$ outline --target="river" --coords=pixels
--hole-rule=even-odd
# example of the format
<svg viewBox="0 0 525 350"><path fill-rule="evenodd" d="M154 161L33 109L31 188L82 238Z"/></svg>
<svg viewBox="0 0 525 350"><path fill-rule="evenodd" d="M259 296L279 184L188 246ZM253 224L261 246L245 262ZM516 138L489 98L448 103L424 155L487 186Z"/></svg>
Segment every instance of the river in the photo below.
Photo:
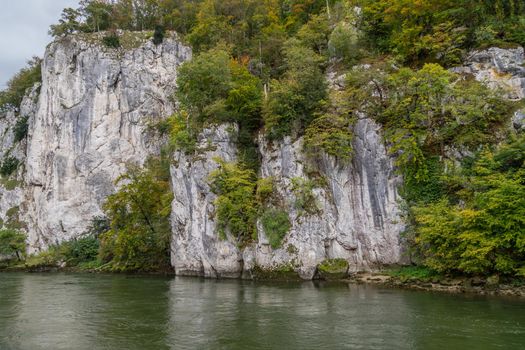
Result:
<svg viewBox="0 0 525 350"><path fill-rule="evenodd" d="M350 284L296 283L260 283L232 280L217 281L194 278L184 278L119 275L2 273L0 277L0 349L11 350L153 349L445 349L525 349L525 300L508 298L440 294L390 289Z"/></svg>

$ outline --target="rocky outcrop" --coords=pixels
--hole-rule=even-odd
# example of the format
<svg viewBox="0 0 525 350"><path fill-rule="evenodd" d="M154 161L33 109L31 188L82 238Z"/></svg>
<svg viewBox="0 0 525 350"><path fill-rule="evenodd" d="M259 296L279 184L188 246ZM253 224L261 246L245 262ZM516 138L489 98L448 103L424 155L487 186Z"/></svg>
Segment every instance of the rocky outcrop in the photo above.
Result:
<svg viewBox="0 0 525 350"><path fill-rule="evenodd" d="M27 207L24 218L28 225L30 251L42 249L53 243L69 239L83 233L89 226L93 217L101 215L101 205L105 198L114 191L114 180L125 171L128 163L141 163L150 155L158 152L160 141L148 132L148 126L171 114L174 110L173 95L176 88L177 67L191 57L191 51L174 37L165 39L163 43L156 47L150 40L133 49L123 50L110 49L102 46L94 40L86 40L71 35L49 45L43 61L42 74L42 83L37 113L30 121L25 178Z"/></svg>
<svg viewBox="0 0 525 350"><path fill-rule="evenodd" d="M293 269L301 278L310 279L314 277L317 265L327 259L341 258L348 261L351 271L372 270L383 265L398 263L402 260L402 245L399 236L404 227L400 218L397 190L398 178L394 173L393 166L381 138L379 126L369 119L363 117L355 126L355 155L350 163L342 164L333 158L322 156L316 161L307 158L304 152L302 138L294 141L288 138L281 142L269 142L261 136L259 140L261 159L260 178L272 178L274 189L281 200L282 208L289 216L291 226L279 249L272 249L261 224L258 225L258 241L250 246L240 249L230 240L219 240L214 217L214 201L216 197L210 191L208 180L209 174L217 168L215 156L229 162L236 160L236 150L226 126L205 130L200 137L201 149L207 146L209 150L192 159L183 153L177 153L172 171L172 183L175 197L172 208L173 237L172 242L172 262L177 274L213 277L236 277L242 275L250 279L257 270ZM297 195L294 184L312 180L319 184L312 189L316 208L315 213L307 213L296 205Z"/></svg>
<svg viewBox="0 0 525 350"><path fill-rule="evenodd" d="M214 203L217 196L210 191L209 179L210 173L218 168L217 158L229 162L235 162L237 150L230 134L235 133L235 127L228 125L223 125L218 127L211 127L203 131L199 138L198 147L201 151L196 155L188 155L181 151L175 153L174 164L171 168L172 186L174 193L171 218L173 233L171 243L171 261L177 275L216 277L240 277L242 269L242 256L236 245L229 240L220 240L217 232Z"/></svg>
<svg viewBox="0 0 525 350"><path fill-rule="evenodd" d="M524 50L521 46L513 49L507 49L492 47L487 49L474 51L469 55L465 61L463 66L454 68L451 70L457 73L473 75L476 80L486 82L489 87L502 90L508 99L515 100L519 100L525 98L525 57Z"/></svg>
<svg viewBox="0 0 525 350"><path fill-rule="evenodd" d="M494 47L483 50L473 51L461 67L456 67L451 70L457 73L473 75L476 80L486 83L489 87L502 91L503 95L510 100L517 101L525 98L525 53L523 47L519 47L512 49L505 49ZM511 121L511 127L517 131L525 131L525 110L522 109L516 112Z"/></svg>

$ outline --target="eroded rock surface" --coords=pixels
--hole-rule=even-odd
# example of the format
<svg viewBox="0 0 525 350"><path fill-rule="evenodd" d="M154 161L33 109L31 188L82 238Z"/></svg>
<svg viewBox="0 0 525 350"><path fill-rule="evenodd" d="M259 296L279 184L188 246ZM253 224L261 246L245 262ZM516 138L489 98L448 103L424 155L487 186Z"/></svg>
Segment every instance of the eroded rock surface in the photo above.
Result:
<svg viewBox="0 0 525 350"><path fill-rule="evenodd" d="M211 127L203 131L199 138L198 148L203 149L196 155L188 155L181 151L176 153L174 159L175 164L171 168L172 185L174 193L171 218L173 234L171 244L171 261L177 275L216 277L240 277L242 269L242 256L236 245L229 240L223 240L219 239L215 217L215 208L214 203L217 196L210 190L209 177L212 172L218 168L217 158L229 162L235 162L237 155L237 149L231 137L236 129L230 125L223 125L218 127Z"/></svg>
<svg viewBox="0 0 525 350"><path fill-rule="evenodd" d="M28 223L30 251L35 251L82 234L89 226L93 217L101 215L101 205L106 197L114 191L114 180L125 171L128 163L142 163L150 155L158 152L160 141L148 132L148 125L170 115L174 108L173 97L176 87L177 67L191 57L191 50L174 38L167 38L161 45L155 46L150 40L132 50L118 50L106 48L96 43L70 36L49 45L43 61L42 74L43 83L41 89L38 108L30 123L25 178L27 185L26 193L27 209L23 219Z"/></svg>
<svg viewBox="0 0 525 350"><path fill-rule="evenodd" d="M400 233L404 227L401 220L397 193L398 177L394 174L392 162L387 154L379 132L379 126L369 119L365 118L358 121L355 127L355 155L349 164L341 164L331 157L322 156L318 162L306 158L301 139L293 142L288 137L281 142L270 143L261 136L258 140L262 159L260 177L273 179L275 192L281 198L282 208L289 215L291 227L280 248L272 250L261 223L258 224L258 242L241 250L230 240L219 240L214 217L214 201L216 197L210 191L208 181L210 173L218 167L213 158L218 157L228 162L235 161L237 150L225 126L205 130L201 137L201 147L209 146L210 150L193 159L182 153L177 153L172 171L172 182L175 197L172 210L173 235L172 244L172 262L177 274L216 277L237 277L243 272L243 277L250 278L254 269L273 270L292 268L303 279L313 279L318 264L326 259L342 258L348 260L352 271L371 270L382 265L398 263L402 260L402 247ZM311 176L314 171L324 180L318 181L325 184L312 189L317 209L314 214L307 213L296 206L297 195L293 188L293 182L316 180Z"/></svg>

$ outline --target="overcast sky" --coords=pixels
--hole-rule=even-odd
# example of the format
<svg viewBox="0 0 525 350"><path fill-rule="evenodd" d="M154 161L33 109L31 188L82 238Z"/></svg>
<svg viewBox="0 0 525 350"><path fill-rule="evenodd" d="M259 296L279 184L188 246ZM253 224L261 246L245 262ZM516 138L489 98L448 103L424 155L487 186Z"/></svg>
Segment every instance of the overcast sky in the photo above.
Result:
<svg viewBox="0 0 525 350"><path fill-rule="evenodd" d="M46 46L51 40L47 33L50 25L57 22L64 7L77 7L78 0L0 0L0 89L4 89L6 83L10 77L26 64L26 61L35 55L42 57Z"/></svg>

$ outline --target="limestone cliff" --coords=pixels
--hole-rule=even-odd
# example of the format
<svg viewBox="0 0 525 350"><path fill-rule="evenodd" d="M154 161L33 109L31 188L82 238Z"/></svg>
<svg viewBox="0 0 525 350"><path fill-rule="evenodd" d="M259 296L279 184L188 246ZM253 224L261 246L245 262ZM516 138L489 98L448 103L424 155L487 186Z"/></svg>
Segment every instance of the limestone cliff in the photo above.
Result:
<svg viewBox="0 0 525 350"><path fill-rule="evenodd" d="M191 57L191 50L174 38L166 39L161 45L155 46L151 41L147 41L135 48L127 50L108 49L98 43L70 36L50 44L47 48L42 67L42 83L37 110L30 122L25 175L26 187L26 210L23 217L28 227L30 250L35 251L54 243L69 239L83 233L89 226L93 217L101 215L101 205L106 197L114 191L114 180L125 171L127 163L142 163L148 155L158 153L159 141L147 133L149 125L171 114L175 108L172 98L174 92L178 66Z"/></svg>
<svg viewBox="0 0 525 350"><path fill-rule="evenodd" d="M0 218L4 224L16 224L27 228L30 252L41 250L52 244L76 237L85 232L93 218L102 214L101 206L107 196L115 191L114 180L125 171L128 163L141 163L149 156L158 153L163 140L151 131L151 125L173 113L177 106L173 98L178 66L191 58L191 50L173 36L157 46L148 39L126 49L109 49L85 37L71 36L49 44L43 62L43 83L27 93L18 115L8 114L0 119L0 157L15 157L21 164L17 173L0 183ZM260 161L259 178L271 178L283 212L289 216L290 228L279 248L272 248L260 221L257 226L257 241L240 248L231 237L225 240L218 238L215 216L215 196L210 189L209 174L218 167L216 157L228 162L236 162L238 149L235 142L236 126L229 124L207 127L199 136L199 152L190 156L180 151L174 154L171 172L173 190L171 260L176 274L212 277L253 277L258 270L291 269L304 279L315 278L317 266L326 259L345 258L352 271L375 269L383 265L401 263L405 258L401 236L404 226L398 189L401 180L394 169L393 160L384 144L380 125L363 115L354 124L354 149L350 161L343 162L323 154L313 157L304 152L302 138L269 142L261 133L257 139ZM522 48L507 50L492 48L473 53L462 67L454 68L457 73L471 74L495 88L503 88L510 99L522 99L525 95L524 53ZM314 212L304 212L297 207L297 195L293 184L298 181L313 181ZM27 117L29 127L28 138L15 143L15 125L20 116ZM514 119L514 128L524 128L524 113L518 112Z"/></svg>
<svg viewBox="0 0 525 350"><path fill-rule="evenodd" d="M259 151L262 157L260 178L272 177L275 187L292 224L290 229L279 249L272 249L261 225L258 225L258 242L241 250L229 240L219 240L214 219L214 195L210 191L208 181L209 174L218 166L213 158L218 157L228 162L236 160L236 149L228 130L232 128L225 125L205 130L200 137L201 148L207 145L209 149L194 159L180 152L176 154L175 164L172 168L172 181L175 197L172 208L173 231L172 248L172 261L177 274L228 277L244 276L250 278L254 269L272 270L290 266L304 279L313 279L318 264L327 259L342 258L348 260L352 270L369 270L382 265L399 263L402 258L401 232L404 227L400 217L399 200L397 193L398 180L382 140L379 126L369 119L363 117L355 126L355 156L350 164L342 164L334 159L324 156L318 164L306 157L303 151L302 138L294 141L288 138L281 142L269 143L262 135L259 139ZM314 167L327 182L313 190L318 208L316 214L305 214L295 207L296 195L292 189L293 179L309 179L307 167Z"/></svg>

